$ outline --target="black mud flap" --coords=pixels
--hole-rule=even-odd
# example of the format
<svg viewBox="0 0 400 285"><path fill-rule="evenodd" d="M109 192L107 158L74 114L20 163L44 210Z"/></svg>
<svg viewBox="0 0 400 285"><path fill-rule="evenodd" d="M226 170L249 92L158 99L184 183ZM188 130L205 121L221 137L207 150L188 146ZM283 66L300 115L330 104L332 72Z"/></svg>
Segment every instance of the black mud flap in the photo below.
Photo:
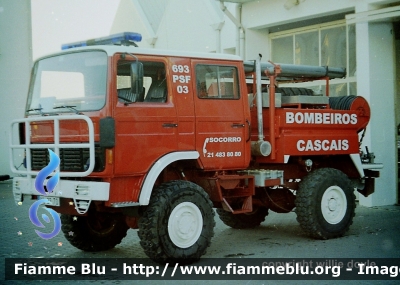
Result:
<svg viewBox="0 0 400 285"><path fill-rule="evenodd" d="M364 196L367 197L373 193L374 193L375 189L375 178L378 178L380 175L379 171L371 170L366 169L365 172L366 177L365 178L364 188L362 189L358 189L356 190Z"/></svg>
<svg viewBox="0 0 400 285"><path fill-rule="evenodd" d="M10 176L8 175L0 175L0 181L4 181L10 179Z"/></svg>

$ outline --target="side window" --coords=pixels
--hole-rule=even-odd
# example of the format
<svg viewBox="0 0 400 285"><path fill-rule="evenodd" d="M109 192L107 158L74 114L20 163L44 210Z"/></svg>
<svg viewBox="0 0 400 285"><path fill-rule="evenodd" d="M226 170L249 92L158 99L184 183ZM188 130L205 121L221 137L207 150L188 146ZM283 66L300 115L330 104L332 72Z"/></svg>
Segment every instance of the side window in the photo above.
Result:
<svg viewBox="0 0 400 285"><path fill-rule="evenodd" d="M117 69L117 88L118 100L123 103L144 102L156 102L163 103L167 101L167 90L166 73L165 64L162 62L140 61L143 65L143 89L136 95L136 90L132 90L131 88L130 65L133 61L119 61Z"/></svg>
<svg viewBox="0 0 400 285"><path fill-rule="evenodd" d="M196 74L197 94L199 98L214 99L239 99L238 77L237 68L232 66L228 66L208 65L198 64L196 67Z"/></svg>

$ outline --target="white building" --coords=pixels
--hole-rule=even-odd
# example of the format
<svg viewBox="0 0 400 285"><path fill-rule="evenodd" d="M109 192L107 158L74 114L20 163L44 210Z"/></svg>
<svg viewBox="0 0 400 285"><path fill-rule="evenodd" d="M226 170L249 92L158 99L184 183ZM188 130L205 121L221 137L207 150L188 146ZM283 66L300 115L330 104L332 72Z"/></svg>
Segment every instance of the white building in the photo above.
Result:
<svg viewBox="0 0 400 285"><path fill-rule="evenodd" d="M12 119L23 116L25 107L25 102L29 84L30 70L32 66L31 41L31 30L30 5L29 1L10 1L0 0L0 97L0 175L11 174L9 163L9 152L8 148L10 123Z"/></svg>
<svg viewBox="0 0 400 285"><path fill-rule="evenodd" d="M8 159L8 128L10 120L23 116L24 100L28 84L27 61L57 50L62 44L127 31L134 31L143 34L142 47L209 52L217 52L237 54L248 60L255 59L260 52L265 60L271 60L275 62L334 66L347 68L347 78L333 81L330 87L331 95L361 95L367 98L371 107L372 117L363 141L363 149L366 145L376 156L376 161L385 164L380 177L376 182L376 192L367 198L359 197L361 205L371 206L396 204L398 197L398 180L397 127L400 123L400 1L388 0L257 0L234 0L226 1L204 0L173 0L67 1L55 2L50 0L32 1L0 1L0 34L11 33L9 27L16 33L10 35L10 40L25 39L17 44L23 47L23 52L14 50L17 43L0 41L0 80L2 87L0 98L2 139L0 143L0 174L10 174ZM25 22L13 20L16 13L19 20L27 10L32 12ZM26 62L20 69L10 57ZM319 85L310 86L316 90L325 90ZM23 25L26 30L16 29L17 25Z"/></svg>

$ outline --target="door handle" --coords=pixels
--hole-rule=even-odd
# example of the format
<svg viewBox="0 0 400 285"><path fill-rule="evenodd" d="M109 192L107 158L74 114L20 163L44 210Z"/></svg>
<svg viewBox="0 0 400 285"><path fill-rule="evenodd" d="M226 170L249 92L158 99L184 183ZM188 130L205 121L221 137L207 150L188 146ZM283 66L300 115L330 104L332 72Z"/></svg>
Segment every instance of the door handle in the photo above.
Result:
<svg viewBox="0 0 400 285"><path fill-rule="evenodd" d="M164 123L163 122L162 127L167 128L171 128L178 127L178 124L174 123Z"/></svg>
<svg viewBox="0 0 400 285"><path fill-rule="evenodd" d="M244 124L240 124L234 123L230 126L233 128L241 128L246 126Z"/></svg>
<svg viewBox="0 0 400 285"><path fill-rule="evenodd" d="M246 142L250 141L251 137L251 125L248 119L246 119L246 123L248 124L248 133L249 131L248 137L246 141Z"/></svg>

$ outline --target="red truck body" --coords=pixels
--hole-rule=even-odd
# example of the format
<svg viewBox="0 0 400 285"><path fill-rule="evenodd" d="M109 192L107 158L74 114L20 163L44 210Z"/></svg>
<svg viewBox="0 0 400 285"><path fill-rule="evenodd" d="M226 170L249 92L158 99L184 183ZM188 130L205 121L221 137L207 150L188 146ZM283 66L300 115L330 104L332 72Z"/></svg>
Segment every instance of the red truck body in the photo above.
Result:
<svg viewBox="0 0 400 285"><path fill-rule="evenodd" d="M17 203L26 195L37 196L33 184L37 173L49 163L48 149L52 149L60 158L59 172L61 179L55 191L48 195L48 206L62 214L63 230L73 246L86 250L106 250L118 244L125 235L128 228L138 228L142 246L149 257L159 262L175 259L195 260L205 253L212 236L214 206L223 222L234 228L258 227L270 210L285 213L296 209L300 226L313 237L330 238L343 235L351 224L355 209L354 187L367 196L374 191L373 182L381 165L373 163L373 154L360 152L360 141L370 118L369 104L361 97L336 98L347 102L333 106L328 94L317 96L307 88L279 87L277 83L322 80L329 90L329 79L345 77L345 70L305 66L278 65L257 60L245 62L236 56L161 51L119 46L94 46L73 48L38 60L33 69L25 119L13 121L12 132L19 132L20 140L11 139L11 167L15 173L26 175L14 178L14 194ZM23 151L26 157L26 170L14 168L14 159ZM70 221L75 216L89 225L85 231ZM72 228L78 232L73 238L66 232ZM168 225L157 228L162 219L167 219ZM90 225L96 221L104 221L99 228ZM305 215L315 216L310 222ZM81 241L89 235L88 242Z"/></svg>

